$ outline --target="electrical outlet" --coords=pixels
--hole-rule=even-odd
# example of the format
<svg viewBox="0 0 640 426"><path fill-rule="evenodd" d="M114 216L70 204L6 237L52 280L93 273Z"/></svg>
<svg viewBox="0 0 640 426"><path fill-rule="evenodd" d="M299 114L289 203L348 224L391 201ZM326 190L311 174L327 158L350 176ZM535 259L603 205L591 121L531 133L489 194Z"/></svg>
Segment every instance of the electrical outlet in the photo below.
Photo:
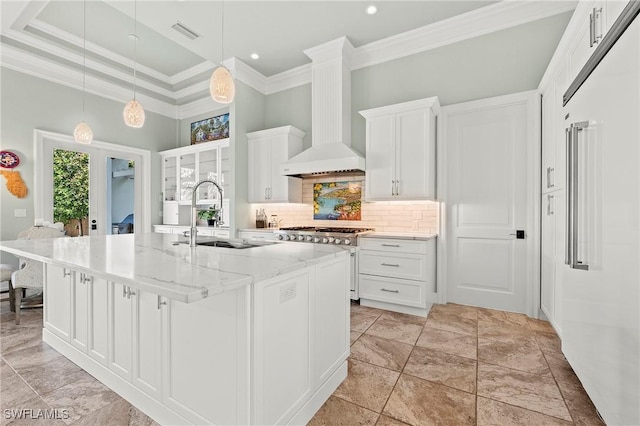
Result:
<svg viewBox="0 0 640 426"><path fill-rule="evenodd" d="M280 287L280 294L279 303L283 303L296 297L297 293L297 291L295 283L291 283Z"/></svg>
<svg viewBox="0 0 640 426"><path fill-rule="evenodd" d="M27 217L27 210L25 209L14 209L14 217Z"/></svg>

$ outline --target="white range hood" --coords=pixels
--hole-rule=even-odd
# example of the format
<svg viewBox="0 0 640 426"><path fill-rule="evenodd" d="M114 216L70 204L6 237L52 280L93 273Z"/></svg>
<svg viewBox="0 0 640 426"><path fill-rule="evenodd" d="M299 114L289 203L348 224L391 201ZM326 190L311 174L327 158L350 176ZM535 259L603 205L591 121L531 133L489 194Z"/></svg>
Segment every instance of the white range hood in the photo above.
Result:
<svg viewBox="0 0 640 426"><path fill-rule="evenodd" d="M349 172L363 174L365 169L365 158L358 152L351 148L351 74L350 59L354 48L345 36L303 52L312 59L312 147L281 164L280 169L281 174L298 177Z"/></svg>

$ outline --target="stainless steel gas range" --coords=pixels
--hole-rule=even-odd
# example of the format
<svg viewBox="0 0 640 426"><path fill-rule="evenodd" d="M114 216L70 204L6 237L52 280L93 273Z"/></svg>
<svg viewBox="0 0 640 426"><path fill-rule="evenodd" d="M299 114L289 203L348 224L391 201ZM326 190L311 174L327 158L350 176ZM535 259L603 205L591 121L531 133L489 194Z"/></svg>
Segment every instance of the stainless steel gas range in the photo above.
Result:
<svg viewBox="0 0 640 426"><path fill-rule="evenodd" d="M321 227L290 227L273 230L277 240L305 243L326 244L333 244L356 247L357 250L359 236L365 235L374 231L373 229L359 228ZM358 257L357 253L351 253L351 299L355 300L359 299L358 290Z"/></svg>

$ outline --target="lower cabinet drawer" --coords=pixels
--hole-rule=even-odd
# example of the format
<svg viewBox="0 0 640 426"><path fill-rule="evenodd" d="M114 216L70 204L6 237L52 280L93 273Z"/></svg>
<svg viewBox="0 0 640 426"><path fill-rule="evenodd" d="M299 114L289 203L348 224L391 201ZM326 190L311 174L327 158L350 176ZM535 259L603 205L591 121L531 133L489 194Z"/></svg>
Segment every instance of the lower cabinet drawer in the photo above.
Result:
<svg viewBox="0 0 640 426"><path fill-rule="evenodd" d="M393 278L372 276L363 274L359 274L359 295L361 298L422 308L426 308L426 287L425 283Z"/></svg>
<svg viewBox="0 0 640 426"><path fill-rule="evenodd" d="M419 254L394 254L376 251L365 250L361 249L359 253L359 272L367 274L414 280L427 280L427 256Z"/></svg>

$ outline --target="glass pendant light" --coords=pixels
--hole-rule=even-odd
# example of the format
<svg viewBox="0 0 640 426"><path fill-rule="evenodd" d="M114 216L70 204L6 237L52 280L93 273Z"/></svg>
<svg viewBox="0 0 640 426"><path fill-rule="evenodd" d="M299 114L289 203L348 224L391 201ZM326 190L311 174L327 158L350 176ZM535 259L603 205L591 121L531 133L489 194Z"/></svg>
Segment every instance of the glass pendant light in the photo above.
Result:
<svg viewBox="0 0 640 426"><path fill-rule="evenodd" d="M137 128L143 127L145 119L145 113L143 108L140 103L136 99L136 80L137 72L136 74L137 56L137 43L138 39L137 30L137 2L134 0L134 34L129 35L134 41L134 52L133 81L133 99L126 104L123 111L123 116L125 124L130 127Z"/></svg>
<svg viewBox="0 0 640 426"><path fill-rule="evenodd" d="M224 58L224 1L222 2L221 29L221 37L222 45L220 66L215 69L210 80L210 93L214 101L223 104L228 104L234 101L235 94L235 84L230 72L227 68L222 65Z"/></svg>
<svg viewBox="0 0 640 426"><path fill-rule="evenodd" d="M76 126L74 130L74 139L76 143L85 144L90 144L93 139L93 133L89 125L84 121L85 113L85 97L86 75L86 0L84 0L83 5L83 97L82 95L83 103L82 109L83 115L83 121Z"/></svg>

